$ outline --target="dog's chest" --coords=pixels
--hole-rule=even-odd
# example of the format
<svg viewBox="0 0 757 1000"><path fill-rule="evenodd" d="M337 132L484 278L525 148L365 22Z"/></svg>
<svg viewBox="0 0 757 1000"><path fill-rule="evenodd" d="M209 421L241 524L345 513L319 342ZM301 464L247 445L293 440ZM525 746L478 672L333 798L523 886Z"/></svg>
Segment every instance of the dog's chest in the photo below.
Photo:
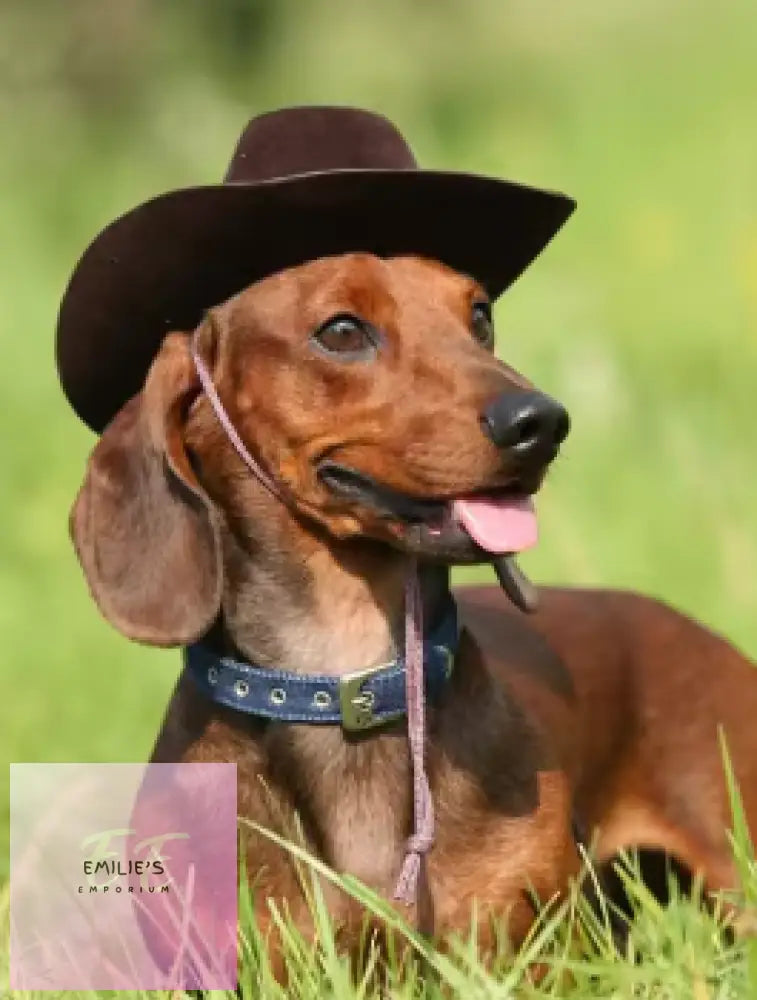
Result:
<svg viewBox="0 0 757 1000"><path fill-rule="evenodd" d="M309 820L325 861L337 871L350 873L374 888L390 892L398 873L410 822L410 774L405 742L401 736L383 735L363 741L347 742L340 729L299 729L292 736L299 762L294 804Z"/></svg>

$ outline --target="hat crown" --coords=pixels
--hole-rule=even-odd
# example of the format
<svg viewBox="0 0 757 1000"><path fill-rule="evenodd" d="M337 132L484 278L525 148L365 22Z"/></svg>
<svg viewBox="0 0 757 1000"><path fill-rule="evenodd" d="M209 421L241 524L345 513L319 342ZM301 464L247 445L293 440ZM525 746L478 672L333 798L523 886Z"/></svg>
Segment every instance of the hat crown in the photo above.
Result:
<svg viewBox="0 0 757 1000"><path fill-rule="evenodd" d="M344 107L305 106L274 111L253 118L242 133L224 179L224 183L250 183L315 172L351 169L417 169L417 164L410 148L396 127L383 116L373 112Z"/></svg>

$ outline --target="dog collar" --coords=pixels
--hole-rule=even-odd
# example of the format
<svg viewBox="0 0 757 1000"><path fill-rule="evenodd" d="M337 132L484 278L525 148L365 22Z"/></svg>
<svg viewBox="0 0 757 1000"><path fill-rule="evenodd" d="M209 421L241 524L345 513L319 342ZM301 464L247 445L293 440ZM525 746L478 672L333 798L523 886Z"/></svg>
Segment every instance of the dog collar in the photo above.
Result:
<svg viewBox="0 0 757 1000"><path fill-rule="evenodd" d="M185 663L188 671L201 691L214 702L250 714L277 721L314 724L339 724L347 731L365 730L406 714L406 683L404 659L339 676L299 674L289 671L264 667L217 654L207 642L201 641L185 649ZM439 625L423 642L424 672L426 696L432 703L439 699L451 675L458 642L458 621L456 603L452 599Z"/></svg>

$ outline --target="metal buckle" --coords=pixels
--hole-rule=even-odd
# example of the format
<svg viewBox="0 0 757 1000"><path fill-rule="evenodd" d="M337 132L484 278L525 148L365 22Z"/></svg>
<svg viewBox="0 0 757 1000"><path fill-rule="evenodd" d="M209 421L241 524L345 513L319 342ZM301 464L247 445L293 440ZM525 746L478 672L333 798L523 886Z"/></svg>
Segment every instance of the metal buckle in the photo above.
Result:
<svg viewBox="0 0 757 1000"><path fill-rule="evenodd" d="M358 731L368 729L384 723L388 717L376 718L374 714L374 695L372 691L365 691L361 689L365 682L386 669L389 664L384 664L376 667L344 675L339 678L339 696L342 728L349 731Z"/></svg>

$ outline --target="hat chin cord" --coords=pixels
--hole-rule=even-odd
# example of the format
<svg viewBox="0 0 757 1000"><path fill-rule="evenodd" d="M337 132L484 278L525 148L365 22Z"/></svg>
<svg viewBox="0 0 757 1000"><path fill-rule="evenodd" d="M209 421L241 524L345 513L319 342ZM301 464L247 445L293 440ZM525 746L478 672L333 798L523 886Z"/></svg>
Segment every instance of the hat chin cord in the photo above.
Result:
<svg viewBox="0 0 757 1000"><path fill-rule="evenodd" d="M409 905L417 902L420 911L420 875L422 865L434 842L434 816L433 803L425 763L425 706L423 664L423 609L418 573L417 560L413 557L405 583L405 673L408 737L412 772L414 831L406 843L405 854L393 895L395 899ZM229 440L248 469L275 498L285 502L281 491L275 481L263 470L250 453L233 424L220 399L207 366L199 354L194 338L191 344L191 354L202 388Z"/></svg>

